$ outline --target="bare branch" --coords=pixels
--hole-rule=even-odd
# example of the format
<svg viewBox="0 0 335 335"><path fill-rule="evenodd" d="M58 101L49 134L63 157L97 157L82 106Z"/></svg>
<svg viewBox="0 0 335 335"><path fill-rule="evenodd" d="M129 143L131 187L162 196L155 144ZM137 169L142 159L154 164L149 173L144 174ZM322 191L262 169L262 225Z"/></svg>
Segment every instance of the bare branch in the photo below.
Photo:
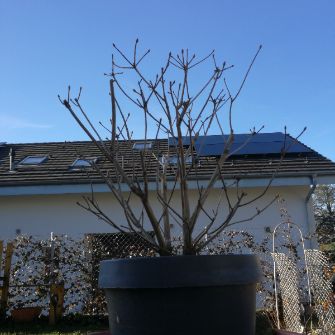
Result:
<svg viewBox="0 0 335 335"><path fill-rule="evenodd" d="M125 223L119 224L109 217L99 205L92 190L91 197L85 197L81 206L120 232L133 232L145 238L161 256L173 254L172 241L171 219L183 230L183 254L195 254L205 247L225 229L234 224L250 221L265 210L271 203L247 218L233 221L237 211L243 207L252 204L266 194L281 165L284 156L293 142L286 135L280 160L273 171L268 183L260 193L249 199L239 187L238 177L230 186L225 178L226 174L227 160L250 142L251 138L261 131L253 129L248 139L239 145L234 142L233 115L234 105L242 90L261 49L261 45L251 61L234 95L228 84L228 79L223 77L232 66L227 66L225 62L218 63L215 57L214 50L204 57L199 59L186 48L174 55L169 53L166 62L159 72L150 79L142 69L150 50L139 52L139 41L137 38L129 56L113 43L115 53L112 57L112 70L109 76L109 90L111 106L110 129L99 123L110 135L110 140L104 140L89 118L80 100L82 92L81 87L76 98L72 99L70 85L67 90L67 99L58 98L101 153L109 169L104 168L98 163L93 163L92 167L103 182L108 186L116 201L123 211ZM216 122L225 141L223 151L216 161L216 165L212 165L213 158L209 159L209 175L203 175L206 168L206 159L198 156L203 144L198 141L201 135L207 136ZM130 127L130 115L133 109L137 112L136 116L144 122L138 125L144 133L143 150L137 151L134 147L134 133ZM198 88L194 89L190 77L195 73L195 69L208 61L212 67L211 71ZM209 207L206 202L219 181L222 185L217 201ZM128 75L136 76L137 86L131 90L123 79ZM147 148L152 123L156 128L153 148ZM173 139L174 146L158 139L162 134ZM199 221L200 216L205 218L206 226L199 230L195 228ZM154 233L154 239L147 231L148 223ZM235 187L236 195L228 190L231 185ZM134 201L140 201L141 207L134 206ZM224 130L227 125L229 130L226 135ZM155 208L158 201L160 211ZM124 101L128 101L128 105L123 105ZM189 182L196 183L191 187ZM174 207L177 200L178 208Z"/></svg>

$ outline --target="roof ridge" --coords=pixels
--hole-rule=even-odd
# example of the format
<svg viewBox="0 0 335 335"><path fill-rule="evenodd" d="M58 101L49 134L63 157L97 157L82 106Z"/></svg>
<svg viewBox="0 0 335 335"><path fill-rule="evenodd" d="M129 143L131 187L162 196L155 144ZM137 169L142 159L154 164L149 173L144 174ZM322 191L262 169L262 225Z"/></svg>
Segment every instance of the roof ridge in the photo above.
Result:
<svg viewBox="0 0 335 335"><path fill-rule="evenodd" d="M70 143L68 144L85 143L95 143L90 140L80 140L68 141L64 140L66 141L61 141L41 142L29 142L13 143L1 142L4 147L16 146L23 145L40 145L51 144L65 144ZM151 139L147 139L147 141L167 141L167 138L149 138ZM138 142L142 142L146 139L133 139L130 141ZM120 142L126 142L129 140L120 140ZM103 140L106 142L109 140Z"/></svg>

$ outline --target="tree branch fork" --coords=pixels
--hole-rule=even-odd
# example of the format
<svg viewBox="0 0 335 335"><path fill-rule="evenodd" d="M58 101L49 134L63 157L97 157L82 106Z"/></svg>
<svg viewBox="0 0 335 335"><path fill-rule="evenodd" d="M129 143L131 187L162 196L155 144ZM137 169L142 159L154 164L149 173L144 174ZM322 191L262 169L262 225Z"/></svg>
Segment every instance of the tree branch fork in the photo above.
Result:
<svg viewBox="0 0 335 335"><path fill-rule="evenodd" d="M69 85L66 99L58 96L61 103L67 110L97 148L103 159L113 166L114 178L97 163L92 163L92 167L109 188L124 214L124 222L115 222L101 207L92 189L91 196L85 196L79 205L120 232L133 232L145 239L162 256L173 255L171 222L175 222L182 235L184 254L198 254L226 229L236 224L250 222L260 215L277 200L278 195L271 198L260 209L256 206L269 190L272 182L279 170L286 151L285 144L280 158L267 186L256 195L251 197L241 188L237 179L228 188L224 166L233 154L234 132L232 118L234 106L244 87L262 47L257 49L235 94L231 90L226 74L234 66L223 63L218 65L214 51L199 59L186 49L175 55L169 53L166 62L151 80L140 68L151 51L147 50L139 56L137 39L130 57L114 44L115 53L112 58L112 72L105 75L109 76L109 93L111 104L109 125L100 124L108 131L108 138L103 138L99 129L92 123L81 102L82 87L74 98ZM216 165L207 179L201 181L201 169L195 149L195 143L199 136L207 136L214 128L219 129L222 136L226 136L227 140L221 156L217 158ZM144 132L143 149L139 152L133 148L135 142L133 132L129 127L130 105L136 109L135 116L141 118ZM196 90L191 78L195 70L211 62L208 78ZM157 144L150 148L149 142L157 143L159 138L172 138L176 144L172 147L162 149ZM254 206L254 212L244 219L235 219L238 212L246 206ZM126 78L129 73L137 77L136 87L128 89ZM263 127L250 130L249 139L236 150L240 150L254 136L261 131ZM218 195L215 205L208 201L215 188ZM125 155L122 150L127 150L127 163L119 159ZM135 208L134 203L135 197L141 205L141 209ZM149 134L155 129L155 138L149 140ZM156 170L154 181L148 171ZM154 233L154 238L148 231L147 222ZM170 164L171 156L176 160L172 168ZM190 182L196 183L196 187L190 188ZM154 191L148 184L155 183ZM206 224L201 223L202 219L206 217ZM124 192L124 184L129 189ZM217 183L222 184L217 190Z"/></svg>

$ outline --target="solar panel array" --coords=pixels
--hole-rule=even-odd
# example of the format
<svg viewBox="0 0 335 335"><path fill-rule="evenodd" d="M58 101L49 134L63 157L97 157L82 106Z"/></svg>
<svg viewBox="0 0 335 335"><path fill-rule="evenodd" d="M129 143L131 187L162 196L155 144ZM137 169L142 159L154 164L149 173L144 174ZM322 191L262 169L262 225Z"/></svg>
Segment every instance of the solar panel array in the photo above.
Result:
<svg viewBox="0 0 335 335"><path fill-rule="evenodd" d="M297 154L302 153L312 153L312 150L300 142L291 137L280 132L274 133L244 134L234 134L234 140L228 152L232 155L267 155L280 154L283 150L287 154L293 153ZM210 135L208 136L199 136L195 142L194 146L198 156L219 156L225 151L229 136L227 135ZM183 137L183 146L189 146L191 142L190 137ZM177 139L170 137L169 140L169 146L177 146Z"/></svg>

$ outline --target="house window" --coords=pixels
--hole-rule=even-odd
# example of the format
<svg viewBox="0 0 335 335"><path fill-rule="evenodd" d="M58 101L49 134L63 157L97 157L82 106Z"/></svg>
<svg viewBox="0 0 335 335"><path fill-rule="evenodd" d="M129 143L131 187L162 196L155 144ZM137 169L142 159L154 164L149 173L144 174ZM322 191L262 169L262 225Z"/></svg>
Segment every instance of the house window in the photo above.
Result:
<svg viewBox="0 0 335 335"><path fill-rule="evenodd" d="M98 158L96 157L93 157L89 158L84 158L86 159L80 158L76 159L71 166L72 169L78 169L90 167L98 161Z"/></svg>
<svg viewBox="0 0 335 335"><path fill-rule="evenodd" d="M144 151L144 150L148 150L152 149L152 147L153 143L151 142L136 142L138 143L134 143L133 148L133 150Z"/></svg>
<svg viewBox="0 0 335 335"><path fill-rule="evenodd" d="M178 157L176 156L169 156L171 157L162 156L160 160L162 164L167 163L170 165L177 165L178 163ZM185 158L185 162L187 165L191 165L192 163L192 156L188 156L186 157Z"/></svg>
<svg viewBox="0 0 335 335"><path fill-rule="evenodd" d="M18 165L39 165L46 161L49 158L46 156L27 156L21 161L20 161Z"/></svg>

